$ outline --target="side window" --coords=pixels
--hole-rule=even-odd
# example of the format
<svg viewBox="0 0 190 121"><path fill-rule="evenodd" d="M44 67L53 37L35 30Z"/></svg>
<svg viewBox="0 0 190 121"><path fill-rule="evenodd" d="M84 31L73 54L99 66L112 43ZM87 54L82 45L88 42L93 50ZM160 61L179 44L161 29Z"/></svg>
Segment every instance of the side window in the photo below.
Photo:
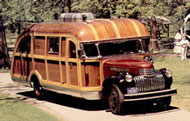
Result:
<svg viewBox="0 0 190 121"><path fill-rule="evenodd" d="M52 54L57 55L59 54L59 37L48 37L48 54Z"/></svg>
<svg viewBox="0 0 190 121"><path fill-rule="evenodd" d="M76 47L74 43L70 41L69 42L69 57L72 58L76 58Z"/></svg>
<svg viewBox="0 0 190 121"><path fill-rule="evenodd" d="M29 54L30 52L30 51L31 37L29 36L24 37L21 41L20 39L20 42L16 51L16 52L25 53Z"/></svg>

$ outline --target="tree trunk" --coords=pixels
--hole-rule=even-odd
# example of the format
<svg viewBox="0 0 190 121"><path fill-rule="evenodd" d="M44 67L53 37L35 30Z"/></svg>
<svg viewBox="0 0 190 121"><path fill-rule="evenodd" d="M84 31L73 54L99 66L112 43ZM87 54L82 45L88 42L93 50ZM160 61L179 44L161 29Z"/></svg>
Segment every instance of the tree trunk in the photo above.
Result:
<svg viewBox="0 0 190 121"><path fill-rule="evenodd" d="M66 3L66 7L65 12L67 13L71 12L71 0L67 0Z"/></svg>
<svg viewBox="0 0 190 121"><path fill-rule="evenodd" d="M153 17L151 19L151 38L152 50L155 51L159 51L158 40L157 41L156 30L156 19L157 18Z"/></svg>
<svg viewBox="0 0 190 121"><path fill-rule="evenodd" d="M0 15L0 68L10 68L10 58L8 52L7 44L6 41L5 30L3 24L2 18Z"/></svg>
<svg viewBox="0 0 190 121"><path fill-rule="evenodd" d="M17 34L20 35L21 31L21 23L19 22L17 23L17 27L18 29Z"/></svg>

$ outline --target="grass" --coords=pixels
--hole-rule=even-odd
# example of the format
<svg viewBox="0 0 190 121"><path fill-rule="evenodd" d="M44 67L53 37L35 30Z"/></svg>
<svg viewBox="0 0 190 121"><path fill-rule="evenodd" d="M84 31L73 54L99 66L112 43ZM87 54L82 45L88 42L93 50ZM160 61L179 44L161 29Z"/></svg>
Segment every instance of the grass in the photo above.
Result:
<svg viewBox="0 0 190 121"><path fill-rule="evenodd" d="M190 111L190 87L190 59L187 60L182 62L180 58L181 57L158 57L154 58L154 64L156 69L163 68L167 68L171 70L173 74L173 83L172 87L175 88L177 88L178 94L175 96L173 96L172 103L173 106L179 107L188 111Z"/></svg>
<svg viewBox="0 0 190 121"><path fill-rule="evenodd" d="M50 115L35 107L31 105L30 105L23 101L19 99L13 98L8 97L2 94L0 94L0 121L56 121L56 119Z"/></svg>
<svg viewBox="0 0 190 121"><path fill-rule="evenodd" d="M0 69L0 73L10 73L10 70L8 69Z"/></svg>

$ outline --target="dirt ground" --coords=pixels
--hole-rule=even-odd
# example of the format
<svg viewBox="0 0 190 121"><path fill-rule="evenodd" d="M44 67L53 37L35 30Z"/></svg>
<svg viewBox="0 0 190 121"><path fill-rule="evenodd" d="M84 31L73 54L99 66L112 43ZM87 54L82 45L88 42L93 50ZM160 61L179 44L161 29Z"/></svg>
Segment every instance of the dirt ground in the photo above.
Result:
<svg viewBox="0 0 190 121"><path fill-rule="evenodd" d="M156 110L142 109L134 105L133 110L123 115L116 115L112 114L105 102L104 100L100 101L88 101L81 99L55 93L46 91L46 95L44 100L41 101L34 98L33 93L31 88L19 85L11 80L10 75L9 73L0 73L0 93L4 93L12 97L18 98L23 100L57 117L58 120L63 121L117 121L115 120L123 121L154 121L190 121L190 112L187 112L173 105L171 106L169 110Z"/></svg>

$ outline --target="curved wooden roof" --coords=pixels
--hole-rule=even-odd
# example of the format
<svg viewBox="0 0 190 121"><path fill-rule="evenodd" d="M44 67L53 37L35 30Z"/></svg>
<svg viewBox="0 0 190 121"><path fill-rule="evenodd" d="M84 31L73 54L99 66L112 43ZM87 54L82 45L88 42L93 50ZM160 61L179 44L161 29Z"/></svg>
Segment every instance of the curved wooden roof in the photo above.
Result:
<svg viewBox="0 0 190 121"><path fill-rule="evenodd" d="M39 33L52 33L61 34L65 33L74 35L80 41L87 41L100 40L104 40L120 38L129 38L134 37L149 36L149 32L148 32L146 27L140 22L136 20L132 19L96 19L90 22L62 22L42 23L33 25L30 29L30 32Z"/></svg>

